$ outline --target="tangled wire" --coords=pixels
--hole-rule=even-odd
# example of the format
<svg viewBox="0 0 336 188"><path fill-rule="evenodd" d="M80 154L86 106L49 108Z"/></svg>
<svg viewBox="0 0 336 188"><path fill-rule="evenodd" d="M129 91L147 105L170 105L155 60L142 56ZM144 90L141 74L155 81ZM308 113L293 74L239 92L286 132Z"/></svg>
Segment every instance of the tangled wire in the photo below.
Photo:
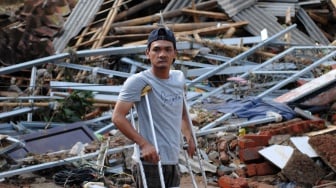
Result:
<svg viewBox="0 0 336 188"><path fill-rule="evenodd" d="M53 179L55 184L64 186L65 187L67 185L71 186L76 185L81 185L84 183L82 182L94 181L98 180L100 176L98 170L95 169L91 167L82 167L78 168L69 170L63 170L53 175Z"/></svg>

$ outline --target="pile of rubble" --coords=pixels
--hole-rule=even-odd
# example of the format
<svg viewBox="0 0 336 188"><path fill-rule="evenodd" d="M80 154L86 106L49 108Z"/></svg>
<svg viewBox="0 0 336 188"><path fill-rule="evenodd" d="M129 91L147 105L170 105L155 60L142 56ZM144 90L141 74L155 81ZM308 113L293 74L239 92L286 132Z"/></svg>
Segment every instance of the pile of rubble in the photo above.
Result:
<svg viewBox="0 0 336 188"><path fill-rule="evenodd" d="M190 177L187 160L191 162L191 167L199 186L225 187L336 187L336 154L333 148L336 138L335 73L335 59L336 49L333 45L335 28L335 1L309 1L195 0L191 1L173 0L124 1L120 0L57 0L19 1L0 2L0 100L1 186L22 186L36 182L43 183L50 182L56 186L81 186L87 182L96 182L98 187L133 187L134 180L130 171L133 143L118 132L111 121L111 115L121 85L130 75L150 67L144 55L148 33L159 25L165 25L176 33L179 55L172 68L183 70L187 79L187 97L200 155L193 158L185 158L181 150L180 164L184 177ZM182 187L192 187L191 183L182 182ZM67 173L75 175L70 178Z"/></svg>

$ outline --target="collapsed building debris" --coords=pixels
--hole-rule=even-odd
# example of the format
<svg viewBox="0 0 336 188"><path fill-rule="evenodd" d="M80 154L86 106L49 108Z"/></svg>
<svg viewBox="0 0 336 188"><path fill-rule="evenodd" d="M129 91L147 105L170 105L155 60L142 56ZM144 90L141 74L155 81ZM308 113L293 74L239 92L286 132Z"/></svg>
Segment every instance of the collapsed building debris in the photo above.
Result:
<svg viewBox="0 0 336 188"><path fill-rule="evenodd" d="M43 170L54 169L49 171L49 178L57 173L55 184L64 183L58 166L81 168L83 164L92 166L100 177L94 180L104 182L100 187L132 186L133 181L130 174L132 143L120 135L111 122L111 115L120 87L128 76L150 67L144 56L146 38L149 32L162 23L175 32L179 54L173 68L183 70L187 79L187 97L191 115L206 171L208 187L244 187L281 186L316 187L335 184L335 153L331 149L335 139L335 71L334 27L335 17L335 1L287 1L283 3L271 1L251 1L203 0L185 1L176 0L124 1L120 0L34 1L20 2L11 16L0 17L1 30L0 53L0 79L1 83L0 98L0 133L5 135L0 141L3 146L0 151L1 159L0 175L3 185L15 184L12 180L25 173L47 174ZM201 169L197 167L198 159L190 159L193 173L200 174ZM311 157L302 149L303 145L308 147L317 153ZM181 169L187 172L186 163L181 153L180 159ZM297 140L305 140L305 144L297 144ZM192 187L182 182L182 187ZM20 186L26 183L18 180ZM207 186L198 181L200 186Z"/></svg>

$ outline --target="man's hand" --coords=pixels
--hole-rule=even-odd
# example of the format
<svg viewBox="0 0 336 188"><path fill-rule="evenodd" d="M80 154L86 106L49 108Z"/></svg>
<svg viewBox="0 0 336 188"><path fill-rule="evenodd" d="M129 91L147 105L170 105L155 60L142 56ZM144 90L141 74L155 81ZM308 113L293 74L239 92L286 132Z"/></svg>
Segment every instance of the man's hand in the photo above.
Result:
<svg viewBox="0 0 336 188"><path fill-rule="evenodd" d="M183 144L183 149L187 150L189 156L192 158L192 157L195 153L196 149L196 146L193 139L189 139L191 138L187 139L186 137L183 137L184 145Z"/></svg>
<svg viewBox="0 0 336 188"><path fill-rule="evenodd" d="M188 149L188 153L191 158L193 158L191 157L195 154L196 148L196 147L195 143L193 139L189 139L188 142L188 146L189 144Z"/></svg>
<svg viewBox="0 0 336 188"><path fill-rule="evenodd" d="M156 150L154 146L152 144L148 143L145 144L141 146L140 145L141 151L141 158L148 162L150 162L154 164L157 164L158 163L160 159L159 155Z"/></svg>

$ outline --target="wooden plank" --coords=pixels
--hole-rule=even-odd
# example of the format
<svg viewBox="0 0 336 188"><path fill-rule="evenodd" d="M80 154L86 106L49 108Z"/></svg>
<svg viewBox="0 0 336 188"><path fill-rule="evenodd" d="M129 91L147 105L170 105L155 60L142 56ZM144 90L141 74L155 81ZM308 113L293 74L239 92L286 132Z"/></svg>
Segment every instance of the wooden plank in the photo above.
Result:
<svg viewBox="0 0 336 188"><path fill-rule="evenodd" d="M336 0L331 0L331 2L334 7L335 9L336 7Z"/></svg>
<svg viewBox="0 0 336 188"><path fill-rule="evenodd" d="M246 21L241 21L239 22L223 24L218 26L214 26L200 29L190 31L180 32L176 33L176 35L191 35L195 33L197 33L201 35L205 35L216 34L227 31L229 29L232 27L242 27L247 25L249 23Z"/></svg>
<svg viewBox="0 0 336 188"><path fill-rule="evenodd" d="M203 28L208 27L220 25L231 24L230 22L203 22L199 23L182 23L166 24L166 25L168 28L176 33L177 32L181 32L194 30ZM120 34L138 34L142 33L147 35L148 34L154 29L158 27L157 26L156 24L154 25L146 25L132 26L128 26L114 27L113 30L113 34L117 35Z"/></svg>
<svg viewBox="0 0 336 188"><path fill-rule="evenodd" d="M118 14L115 18L115 23L116 21L125 20L126 17L127 18L131 17L133 15L140 13L145 10L151 8L151 6L159 6L159 5L170 1L168 0L145 0L147 1L138 2L140 3L127 9L122 12L118 13Z"/></svg>
<svg viewBox="0 0 336 188"><path fill-rule="evenodd" d="M114 18L115 18L118 12L120 6L121 6L123 2L122 0L119 0L115 1L112 8L111 8L106 20L104 23L104 26L103 24L102 29L98 36L98 41L93 44L93 47L94 49L99 48L102 46L106 36L108 33L110 29L113 22L114 22Z"/></svg>
<svg viewBox="0 0 336 188"><path fill-rule="evenodd" d="M182 15L182 9L178 9L178 10L169 11L169 12L162 13L162 15L155 14L153 15L142 17L140 17L133 19L125 21L113 23L110 27L127 26L142 25L159 21L161 19L161 15L164 19L166 19L179 16ZM217 6L217 2L216 0L213 0L209 1L196 4L196 9L201 10L211 9L212 8Z"/></svg>
<svg viewBox="0 0 336 188"><path fill-rule="evenodd" d="M176 35L179 40L189 41L192 42L196 42L212 48L221 49L226 50L235 51L235 53L249 50L250 49L246 47L242 47L230 45L226 45L220 42L218 42L210 40L202 39L204 40L191 39L193 38L180 36L178 32ZM256 54L260 55L260 56L268 58L270 57L274 57L276 54L271 53L263 51L257 51Z"/></svg>
<svg viewBox="0 0 336 188"><path fill-rule="evenodd" d="M11 97L18 97L19 95L19 93L10 91L0 91L0 96Z"/></svg>
<svg viewBox="0 0 336 188"><path fill-rule="evenodd" d="M210 18L216 19L227 20L229 19L228 15L224 14L225 13L220 13L208 11L193 10L185 8L183 9L182 10L182 11L184 14L191 15L204 16Z"/></svg>
<svg viewBox="0 0 336 188"><path fill-rule="evenodd" d="M327 126L327 128L322 130L314 131L307 133L304 135L310 136L314 136L318 135L325 134L329 133L334 132L336 131L336 126L334 125L331 125Z"/></svg>

